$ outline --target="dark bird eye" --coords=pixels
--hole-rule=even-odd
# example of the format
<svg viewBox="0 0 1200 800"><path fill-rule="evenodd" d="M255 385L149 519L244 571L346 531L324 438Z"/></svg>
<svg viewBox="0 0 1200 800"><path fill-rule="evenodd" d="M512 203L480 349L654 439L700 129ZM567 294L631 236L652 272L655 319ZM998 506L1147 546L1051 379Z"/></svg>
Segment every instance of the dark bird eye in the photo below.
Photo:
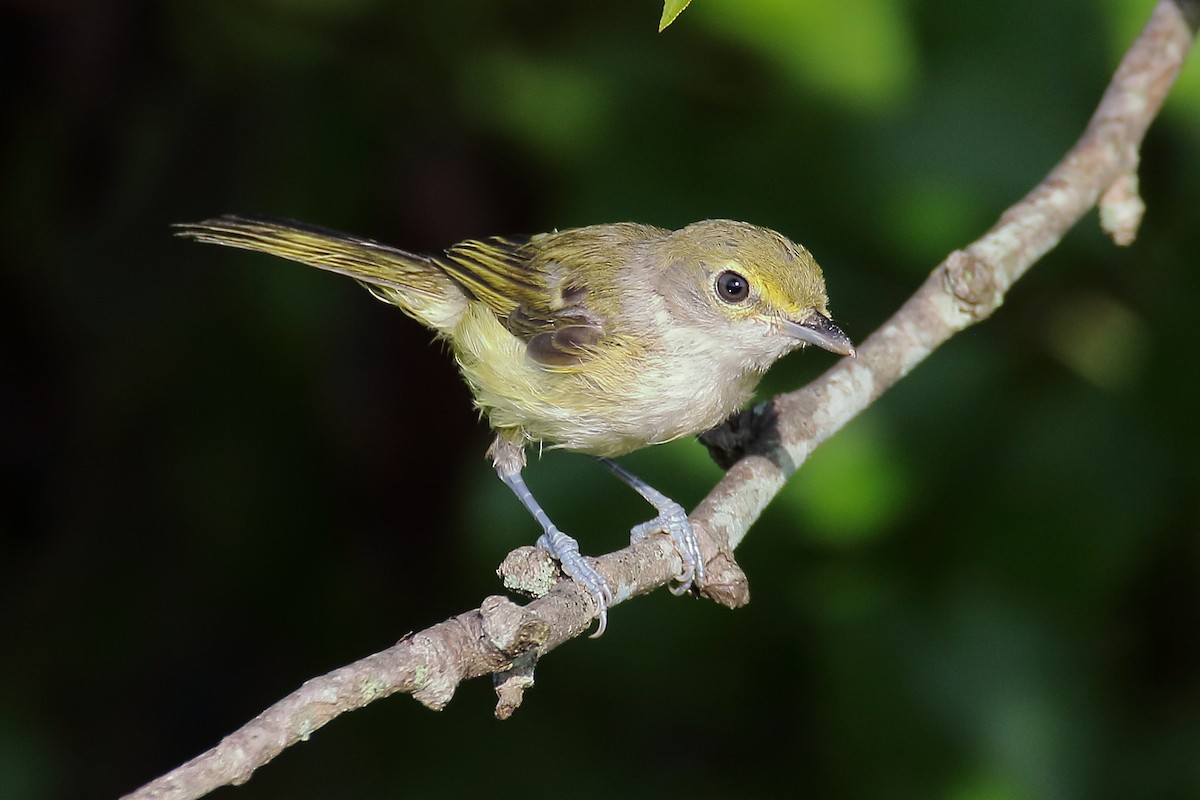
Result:
<svg viewBox="0 0 1200 800"><path fill-rule="evenodd" d="M741 303L748 298L750 289L749 282L741 275L732 271L726 271L719 274L716 280L717 295L726 302L733 303Z"/></svg>

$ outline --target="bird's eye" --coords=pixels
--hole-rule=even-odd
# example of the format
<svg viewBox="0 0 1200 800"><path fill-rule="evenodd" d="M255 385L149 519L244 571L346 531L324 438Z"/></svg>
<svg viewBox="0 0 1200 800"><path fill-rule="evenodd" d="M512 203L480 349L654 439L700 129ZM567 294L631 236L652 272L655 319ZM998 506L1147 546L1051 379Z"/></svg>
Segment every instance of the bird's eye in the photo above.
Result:
<svg viewBox="0 0 1200 800"><path fill-rule="evenodd" d="M725 271L717 275L716 286L718 297L722 300L729 303L742 303L749 297L750 287L748 280L738 273L731 271Z"/></svg>

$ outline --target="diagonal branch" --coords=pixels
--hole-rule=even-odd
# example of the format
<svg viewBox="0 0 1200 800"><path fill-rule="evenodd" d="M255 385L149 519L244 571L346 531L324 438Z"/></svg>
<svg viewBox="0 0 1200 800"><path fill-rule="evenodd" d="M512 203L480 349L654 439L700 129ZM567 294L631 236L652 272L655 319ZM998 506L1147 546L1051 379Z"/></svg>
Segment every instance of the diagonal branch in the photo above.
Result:
<svg viewBox="0 0 1200 800"><path fill-rule="evenodd" d="M732 463L726 475L691 515L708 567L709 580L702 593L731 608L748 601L747 581L731 555L759 514L811 452L954 334L986 318L1000 305L1009 287L1098 202L1103 226L1119 245L1133 241L1144 207L1137 193L1138 150L1144 135L1180 69L1200 23L1200 0L1160 0L1147 26L1128 51L1080 140L1038 186L1010 209L986 235L938 265L914 295L860 347L857 360L844 359L809 386L777 398L703 438L720 461ZM305 683L208 751L132 793L128 798L197 798L223 785L245 783L256 769L341 714L397 692L409 693L431 709L444 708L462 680L494 673L499 697L497 716L506 717L519 705L523 689L532 683L533 664L553 648L587 630L595 613L590 595L571 581L559 582L554 566L535 548L521 548L511 553L499 570L507 586L538 596L525 607L499 596L486 598L480 607L406 637L392 647ZM616 590L614 604L667 585L682 566L668 536L654 536L597 560L597 567Z"/></svg>

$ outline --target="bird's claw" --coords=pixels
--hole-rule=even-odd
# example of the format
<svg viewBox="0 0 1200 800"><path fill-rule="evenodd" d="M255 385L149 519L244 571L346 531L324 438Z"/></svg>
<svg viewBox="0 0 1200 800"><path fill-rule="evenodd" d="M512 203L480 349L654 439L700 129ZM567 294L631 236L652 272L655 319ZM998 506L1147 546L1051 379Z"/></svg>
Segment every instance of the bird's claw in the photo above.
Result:
<svg viewBox="0 0 1200 800"><path fill-rule="evenodd" d="M542 535L537 541L537 546L544 550L559 563L560 568L565 575L580 584L592 594L596 607L597 629L589 638L598 638L605 632L607 625L607 611L613 600L613 593L606 580L595 568L590 561L579 552L578 544L575 539L555 529Z"/></svg>
<svg viewBox="0 0 1200 800"><path fill-rule="evenodd" d="M669 505L661 506L659 515L653 519L635 526L631 530L631 542L635 543L660 530L670 535L681 558L683 569L675 578L677 584L669 590L677 596L687 593L694 585L703 585L705 579L704 562L696 536L685 511L679 504L670 501Z"/></svg>

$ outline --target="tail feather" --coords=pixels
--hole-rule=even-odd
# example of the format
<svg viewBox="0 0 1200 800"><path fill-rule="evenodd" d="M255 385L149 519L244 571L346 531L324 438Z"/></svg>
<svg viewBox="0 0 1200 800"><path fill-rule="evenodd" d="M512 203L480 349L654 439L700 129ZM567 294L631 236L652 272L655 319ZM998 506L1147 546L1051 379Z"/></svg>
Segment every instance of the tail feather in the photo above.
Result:
<svg viewBox="0 0 1200 800"><path fill-rule="evenodd" d="M443 333L448 333L466 309L467 297L462 288L430 257L411 253L373 241L289 220L225 215L199 222L175 224L177 235L197 241L266 253L353 278L361 283L377 297L396 306L422 323Z"/></svg>

